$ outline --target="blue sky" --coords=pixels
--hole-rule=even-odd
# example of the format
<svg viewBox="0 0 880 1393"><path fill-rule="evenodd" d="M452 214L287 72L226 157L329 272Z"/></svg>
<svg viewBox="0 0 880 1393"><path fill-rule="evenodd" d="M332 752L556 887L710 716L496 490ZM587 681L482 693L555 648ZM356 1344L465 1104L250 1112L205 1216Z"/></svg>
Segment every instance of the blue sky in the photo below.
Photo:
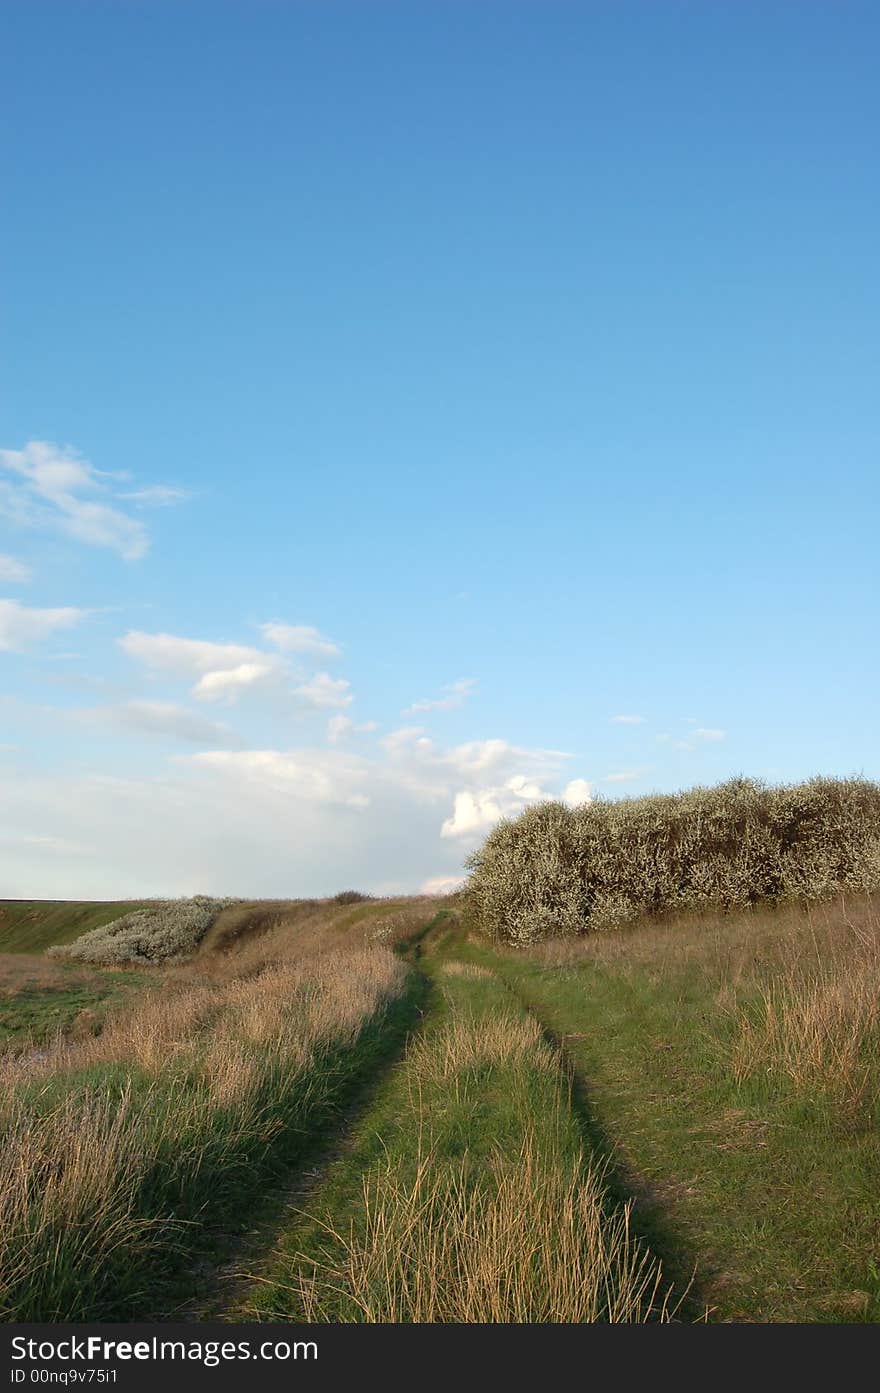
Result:
<svg viewBox="0 0 880 1393"><path fill-rule="evenodd" d="M322 3L86 3L7 0L0 13L4 113L0 394L0 895L90 896L158 893L325 894L350 884L381 893L450 883L491 821L543 796L622 796L747 774L772 780L857 772L877 778L879 208L876 162L878 9L869 3L565 3L507 0Z"/></svg>

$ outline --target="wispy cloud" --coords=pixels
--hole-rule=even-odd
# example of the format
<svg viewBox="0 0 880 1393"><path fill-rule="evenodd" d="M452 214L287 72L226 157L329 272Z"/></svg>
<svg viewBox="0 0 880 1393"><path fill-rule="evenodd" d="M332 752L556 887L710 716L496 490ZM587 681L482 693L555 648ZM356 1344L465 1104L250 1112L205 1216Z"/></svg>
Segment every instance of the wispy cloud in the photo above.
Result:
<svg viewBox="0 0 880 1393"><path fill-rule="evenodd" d="M293 625L277 621L271 621L261 625L261 631L265 639L284 653L296 653L327 659L340 656L342 649L313 626Z"/></svg>
<svg viewBox="0 0 880 1393"><path fill-rule="evenodd" d="M644 724L646 719L643 715L618 714L611 718L612 722L620 724L631 725Z"/></svg>
<svg viewBox="0 0 880 1393"><path fill-rule="evenodd" d="M76 719L96 728L124 730L156 738L169 739L202 746L209 745L221 748L240 748L244 742L226 723L212 721L175 703L161 701L134 699L123 703L84 709L76 712Z"/></svg>
<svg viewBox="0 0 880 1393"><path fill-rule="evenodd" d="M0 512L20 526L56 529L86 544L116 550L125 560L137 560L149 550L149 536L144 524L117 505L118 500L171 503L184 494L163 484L120 494L112 484L120 475L97 469L83 456L68 446L62 447L47 441L30 441L20 450L0 449Z"/></svg>
<svg viewBox="0 0 880 1393"><path fill-rule="evenodd" d="M422 699L414 703L402 712L403 716L430 711L448 711L460 708L476 688L476 679L464 678L445 685L443 689L444 695L433 699Z"/></svg>
<svg viewBox="0 0 880 1393"><path fill-rule="evenodd" d="M624 783L633 782L643 777L650 772L650 767L646 766L631 768L618 771L612 772L604 776L604 782L613 783Z"/></svg>
<svg viewBox="0 0 880 1393"><path fill-rule="evenodd" d="M670 745L672 748L682 751L693 751L699 743L717 743L725 741L727 737L727 732L720 728L699 727L689 732L689 739L675 738L670 732L663 732L657 736L658 742ZM688 724L692 724L692 718L688 718Z"/></svg>
<svg viewBox="0 0 880 1393"><path fill-rule="evenodd" d="M30 568L15 558L5 553L0 553L0 581L16 583L23 583L29 580L31 575Z"/></svg>
<svg viewBox="0 0 880 1393"><path fill-rule="evenodd" d="M140 506L151 507L167 507L179 502L185 501L192 496L188 490L175 486L163 485L154 485L131 491L122 492L117 495L120 499L128 500Z"/></svg>
<svg viewBox="0 0 880 1393"><path fill-rule="evenodd" d="M60 629L68 629L79 623L86 616L87 611L73 607L51 608L39 608L27 607L14 600L0 600L0 651L15 651L24 649L35 643L47 638Z"/></svg>
<svg viewBox="0 0 880 1393"><path fill-rule="evenodd" d="M192 763L244 781L296 795L305 801L339 805L361 810L369 806L371 798L362 790L368 772L362 762L351 760L345 755L326 752L322 754L307 750L286 752L269 749L239 752L210 751L182 757Z"/></svg>

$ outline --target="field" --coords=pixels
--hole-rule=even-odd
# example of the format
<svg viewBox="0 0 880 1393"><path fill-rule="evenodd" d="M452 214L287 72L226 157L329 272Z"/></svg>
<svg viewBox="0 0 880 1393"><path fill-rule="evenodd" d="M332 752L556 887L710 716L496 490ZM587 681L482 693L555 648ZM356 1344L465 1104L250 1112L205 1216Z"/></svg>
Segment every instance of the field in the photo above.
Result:
<svg viewBox="0 0 880 1393"><path fill-rule="evenodd" d="M196 949L180 959L103 965L36 952L125 915L133 906L31 905L6 919L20 952L0 956L0 1110L7 1163L0 1188L0 1312L5 1320L189 1319L402 1322L877 1321L880 1317L880 1150L876 1122L880 1091L880 896L849 894L821 902L643 918L618 929L513 948L480 934L462 898L216 903Z"/></svg>

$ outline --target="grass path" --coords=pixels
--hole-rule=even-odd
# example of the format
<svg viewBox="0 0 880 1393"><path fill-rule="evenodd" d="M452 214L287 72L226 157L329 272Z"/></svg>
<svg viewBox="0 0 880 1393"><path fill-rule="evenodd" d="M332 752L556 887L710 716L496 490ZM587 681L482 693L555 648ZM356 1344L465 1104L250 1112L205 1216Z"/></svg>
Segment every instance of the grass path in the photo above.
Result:
<svg viewBox="0 0 880 1393"><path fill-rule="evenodd" d="M330 1321L640 1321L669 1315L668 1287L655 1254L633 1230L620 1188L608 1184L605 1164L583 1122L563 1056L489 966L465 961L452 918L432 925L406 951L427 989L422 1026L358 1115L344 1143L307 1189L294 1194L273 1242L236 1287L222 1314L227 1319L284 1319Z"/></svg>
<svg viewBox="0 0 880 1393"><path fill-rule="evenodd" d="M560 1025L573 1023L555 1019L540 996L528 991L525 979L507 955L495 953L490 948L469 944L464 951L465 960L490 967L513 995L520 1008L535 1020L542 1037L556 1054L569 1086L572 1112L581 1131L584 1147L603 1160L608 1195L614 1204L630 1207L632 1232L660 1259L665 1277L677 1294L677 1309L680 1319L704 1320L708 1304L697 1280L697 1263L688 1246L687 1237L671 1223L660 1185L652 1185L628 1164L597 1114L590 1078L584 1067L582 1044L587 1032L562 1030Z"/></svg>

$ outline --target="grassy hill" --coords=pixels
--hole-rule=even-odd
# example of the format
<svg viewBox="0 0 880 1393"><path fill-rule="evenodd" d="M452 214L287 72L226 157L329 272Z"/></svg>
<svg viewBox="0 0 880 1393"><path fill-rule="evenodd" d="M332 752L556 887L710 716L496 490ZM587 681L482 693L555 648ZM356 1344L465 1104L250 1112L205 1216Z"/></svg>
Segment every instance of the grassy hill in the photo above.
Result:
<svg viewBox="0 0 880 1393"><path fill-rule="evenodd" d="M20 900L0 900L0 953L40 953L51 945L69 943L85 932L104 925L134 909L142 907L143 902L128 901L118 902L91 902Z"/></svg>

